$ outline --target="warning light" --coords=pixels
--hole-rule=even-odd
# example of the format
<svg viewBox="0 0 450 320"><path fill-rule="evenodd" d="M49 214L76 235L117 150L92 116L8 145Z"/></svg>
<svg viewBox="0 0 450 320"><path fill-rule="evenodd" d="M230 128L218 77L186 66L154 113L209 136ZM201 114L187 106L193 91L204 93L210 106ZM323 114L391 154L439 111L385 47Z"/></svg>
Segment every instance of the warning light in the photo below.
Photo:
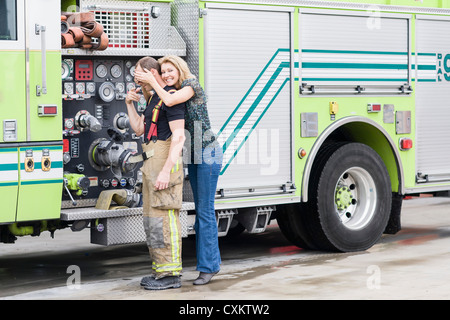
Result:
<svg viewBox="0 0 450 320"><path fill-rule="evenodd" d="M305 150L302 148L301 147L298 151L298 155L300 159L303 159L306 155L306 150Z"/></svg>
<svg viewBox="0 0 450 320"><path fill-rule="evenodd" d="M56 116L57 114L57 106L55 105L39 105L38 108L38 114L40 117L47 116Z"/></svg>
<svg viewBox="0 0 450 320"><path fill-rule="evenodd" d="M411 149L413 147L413 143L412 139L408 138L400 138L399 143L399 147L402 151Z"/></svg>
<svg viewBox="0 0 450 320"><path fill-rule="evenodd" d="M368 103L367 108L368 113L380 112L381 110L381 104L369 104Z"/></svg>

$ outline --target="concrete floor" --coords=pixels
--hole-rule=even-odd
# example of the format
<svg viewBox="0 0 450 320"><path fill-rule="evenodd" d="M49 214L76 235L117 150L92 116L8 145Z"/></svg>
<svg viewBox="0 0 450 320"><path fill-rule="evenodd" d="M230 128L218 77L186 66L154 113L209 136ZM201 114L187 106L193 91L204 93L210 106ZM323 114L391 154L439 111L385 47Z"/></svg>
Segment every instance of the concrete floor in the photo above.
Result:
<svg viewBox="0 0 450 320"><path fill-rule="evenodd" d="M37 238L25 237L18 240L14 245L0 244L0 299L78 299L153 300L157 299L172 300L238 300L345 299L450 299L450 198L420 198L404 201L402 213L402 231L396 235L384 235L378 243L367 251L356 253L333 253L306 251L291 245L283 236L274 221L263 234L243 234L233 239L219 239L223 261L221 271L207 286L193 286L192 281L199 275L195 268L195 242L191 239L183 239L183 261L184 269L181 288L162 291L148 291L139 286L140 279L148 273L150 264L147 249L144 244L139 244L105 247L89 244L89 230L76 233L66 230L57 231L53 240L46 233ZM73 280L70 265L79 268L81 282L78 288Z"/></svg>

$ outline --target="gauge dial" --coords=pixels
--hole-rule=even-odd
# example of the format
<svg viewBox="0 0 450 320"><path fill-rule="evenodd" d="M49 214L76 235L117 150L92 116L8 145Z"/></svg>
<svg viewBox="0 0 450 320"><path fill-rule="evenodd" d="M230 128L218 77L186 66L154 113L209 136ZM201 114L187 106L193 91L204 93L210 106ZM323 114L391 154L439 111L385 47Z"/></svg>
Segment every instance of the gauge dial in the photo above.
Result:
<svg viewBox="0 0 450 320"><path fill-rule="evenodd" d="M101 99L105 102L110 102L114 100L115 96L115 89L114 85L110 82L105 82L101 84L99 88L99 95Z"/></svg>
<svg viewBox="0 0 450 320"><path fill-rule="evenodd" d="M125 87L124 83L119 82L117 83L116 84L116 88L117 92L122 93L126 92L125 91Z"/></svg>
<svg viewBox="0 0 450 320"><path fill-rule="evenodd" d="M127 92L131 90L131 89L135 89L135 84L131 82L129 83L127 83Z"/></svg>
<svg viewBox="0 0 450 320"><path fill-rule="evenodd" d="M104 78L107 74L107 67L103 64L101 64L97 66L96 71L96 75L100 78Z"/></svg>
<svg viewBox="0 0 450 320"><path fill-rule="evenodd" d="M91 82L90 82L86 84L86 87L87 93L92 94L96 93L95 92L95 83Z"/></svg>
<svg viewBox="0 0 450 320"><path fill-rule="evenodd" d="M66 129L73 129L74 127L74 119L72 118L68 118L64 120L64 124Z"/></svg>
<svg viewBox="0 0 450 320"><path fill-rule="evenodd" d="M76 83L76 93L79 94L84 94L85 92L85 83Z"/></svg>
<svg viewBox="0 0 450 320"><path fill-rule="evenodd" d="M70 74L70 67L68 63L64 61L62 61L61 68L62 66L61 76L62 74L62 79L64 80L68 78Z"/></svg>
<svg viewBox="0 0 450 320"><path fill-rule="evenodd" d="M116 64L111 67L111 75L115 78L119 78L122 74L122 68L117 64Z"/></svg>
<svg viewBox="0 0 450 320"><path fill-rule="evenodd" d="M67 94L73 94L74 88L74 87L73 83L66 82L65 84L64 82L64 93Z"/></svg>

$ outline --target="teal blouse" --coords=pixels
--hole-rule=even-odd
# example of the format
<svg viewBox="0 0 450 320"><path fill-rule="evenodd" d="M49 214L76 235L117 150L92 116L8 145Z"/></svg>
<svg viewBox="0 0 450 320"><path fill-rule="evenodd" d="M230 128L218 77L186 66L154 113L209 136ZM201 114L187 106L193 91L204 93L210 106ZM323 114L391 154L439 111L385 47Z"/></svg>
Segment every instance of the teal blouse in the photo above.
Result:
<svg viewBox="0 0 450 320"><path fill-rule="evenodd" d="M190 133L191 149L191 159L192 163L197 163L196 160L201 161L200 152L205 148L209 146L211 147L216 144L216 135L211 130L211 126L207 108L207 96L197 79L193 78L190 78L183 81L181 88L189 86L194 90L194 96L186 102L185 121L185 129Z"/></svg>

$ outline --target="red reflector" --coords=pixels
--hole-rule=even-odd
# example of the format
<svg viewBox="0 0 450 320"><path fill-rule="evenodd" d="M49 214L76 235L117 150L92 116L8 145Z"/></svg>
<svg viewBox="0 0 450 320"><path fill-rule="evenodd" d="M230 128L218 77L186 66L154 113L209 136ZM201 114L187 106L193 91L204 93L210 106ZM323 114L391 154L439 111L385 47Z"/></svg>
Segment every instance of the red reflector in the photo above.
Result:
<svg viewBox="0 0 450 320"><path fill-rule="evenodd" d="M380 112L381 110L381 104L368 104L367 106L367 110L369 113L376 112Z"/></svg>
<svg viewBox="0 0 450 320"><path fill-rule="evenodd" d="M406 138L401 138L399 142L400 146L400 150L408 150L412 148L413 147L413 143L412 139Z"/></svg>
<svg viewBox="0 0 450 320"><path fill-rule="evenodd" d="M67 139L63 139L63 151L64 153L69 152L69 140Z"/></svg>
<svg viewBox="0 0 450 320"><path fill-rule="evenodd" d="M56 115L57 113L57 107L55 106L46 106L48 107L44 107L44 114L48 115L52 114L50 115Z"/></svg>
<svg viewBox="0 0 450 320"><path fill-rule="evenodd" d="M38 108L38 114L40 117L47 116L56 116L57 114L57 106L55 105L39 105Z"/></svg>

